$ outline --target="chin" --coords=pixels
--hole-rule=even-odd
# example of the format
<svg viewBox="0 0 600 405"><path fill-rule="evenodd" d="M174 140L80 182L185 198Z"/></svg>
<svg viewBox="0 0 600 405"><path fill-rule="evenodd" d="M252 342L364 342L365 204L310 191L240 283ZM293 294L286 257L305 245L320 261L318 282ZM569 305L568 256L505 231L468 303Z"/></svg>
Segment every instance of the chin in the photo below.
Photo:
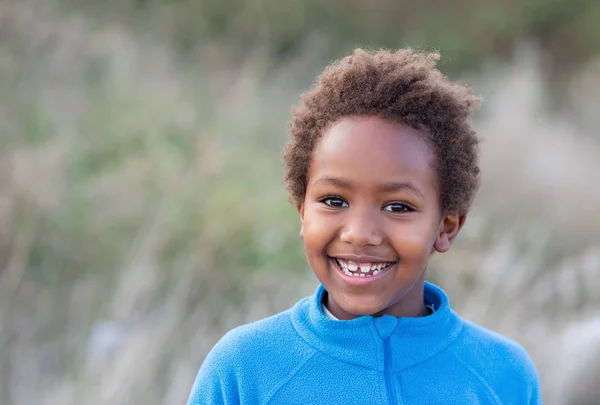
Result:
<svg viewBox="0 0 600 405"><path fill-rule="evenodd" d="M384 310L385 306L381 305L381 303L373 303L363 302L365 303L357 302L350 303L337 303L345 312L358 316L371 315L376 314Z"/></svg>

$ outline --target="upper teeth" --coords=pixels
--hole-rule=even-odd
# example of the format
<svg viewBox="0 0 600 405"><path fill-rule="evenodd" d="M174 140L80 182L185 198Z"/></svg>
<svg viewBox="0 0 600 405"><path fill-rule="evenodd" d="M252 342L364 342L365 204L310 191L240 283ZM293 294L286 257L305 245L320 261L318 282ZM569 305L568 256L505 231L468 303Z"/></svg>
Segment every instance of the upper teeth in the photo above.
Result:
<svg viewBox="0 0 600 405"><path fill-rule="evenodd" d="M371 271L375 271L380 270L388 265L390 263L359 263L347 260L337 259L341 266L345 270L352 271L356 271L360 266L360 271L363 273L367 273Z"/></svg>

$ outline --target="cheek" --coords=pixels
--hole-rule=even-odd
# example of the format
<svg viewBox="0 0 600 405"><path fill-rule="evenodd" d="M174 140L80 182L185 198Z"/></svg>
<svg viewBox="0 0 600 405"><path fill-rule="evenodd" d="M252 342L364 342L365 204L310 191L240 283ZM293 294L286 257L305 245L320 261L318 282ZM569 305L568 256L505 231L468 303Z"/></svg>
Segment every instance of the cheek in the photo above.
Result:
<svg viewBox="0 0 600 405"><path fill-rule="evenodd" d="M405 260L410 259L420 260L428 257L435 240L435 233L430 224L425 224L420 221L402 227L398 227L393 231L391 241L395 248Z"/></svg>
<svg viewBox="0 0 600 405"><path fill-rule="evenodd" d="M336 224L332 219L322 215L320 215L316 212L308 208L305 212L303 224L303 238L305 247L307 251L322 251L334 237Z"/></svg>

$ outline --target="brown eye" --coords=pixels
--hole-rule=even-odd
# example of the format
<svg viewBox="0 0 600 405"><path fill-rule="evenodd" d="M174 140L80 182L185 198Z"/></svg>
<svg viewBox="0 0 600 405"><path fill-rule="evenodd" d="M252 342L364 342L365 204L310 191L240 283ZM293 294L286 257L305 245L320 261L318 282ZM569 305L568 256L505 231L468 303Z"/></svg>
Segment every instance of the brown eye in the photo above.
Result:
<svg viewBox="0 0 600 405"><path fill-rule="evenodd" d="M385 211L397 213L402 213L414 211L414 209L408 205L403 203L393 203L386 205L384 208Z"/></svg>
<svg viewBox="0 0 600 405"><path fill-rule="evenodd" d="M343 199L335 197L329 197L322 200L321 201L325 204L331 207L340 208L344 208L348 207L348 204Z"/></svg>

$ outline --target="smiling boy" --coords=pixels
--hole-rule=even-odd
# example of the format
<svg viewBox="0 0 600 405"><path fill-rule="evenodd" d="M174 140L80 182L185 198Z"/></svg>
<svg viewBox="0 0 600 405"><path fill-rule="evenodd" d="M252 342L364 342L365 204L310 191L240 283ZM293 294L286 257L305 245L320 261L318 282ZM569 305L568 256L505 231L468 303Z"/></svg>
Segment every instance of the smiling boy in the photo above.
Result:
<svg viewBox="0 0 600 405"><path fill-rule="evenodd" d="M438 287L424 280L427 264L432 252L447 252L463 225L479 184L478 141L468 117L479 101L465 86L450 82L435 68L439 56L405 49L394 52L358 50L326 69L293 112L290 140L284 151L287 189L301 219L301 235L310 267L320 283L313 296L302 299L294 307L270 318L237 328L226 334L209 353L197 376L188 404L541 404L537 372L526 352L517 343L465 320L451 309L447 295Z"/></svg>

